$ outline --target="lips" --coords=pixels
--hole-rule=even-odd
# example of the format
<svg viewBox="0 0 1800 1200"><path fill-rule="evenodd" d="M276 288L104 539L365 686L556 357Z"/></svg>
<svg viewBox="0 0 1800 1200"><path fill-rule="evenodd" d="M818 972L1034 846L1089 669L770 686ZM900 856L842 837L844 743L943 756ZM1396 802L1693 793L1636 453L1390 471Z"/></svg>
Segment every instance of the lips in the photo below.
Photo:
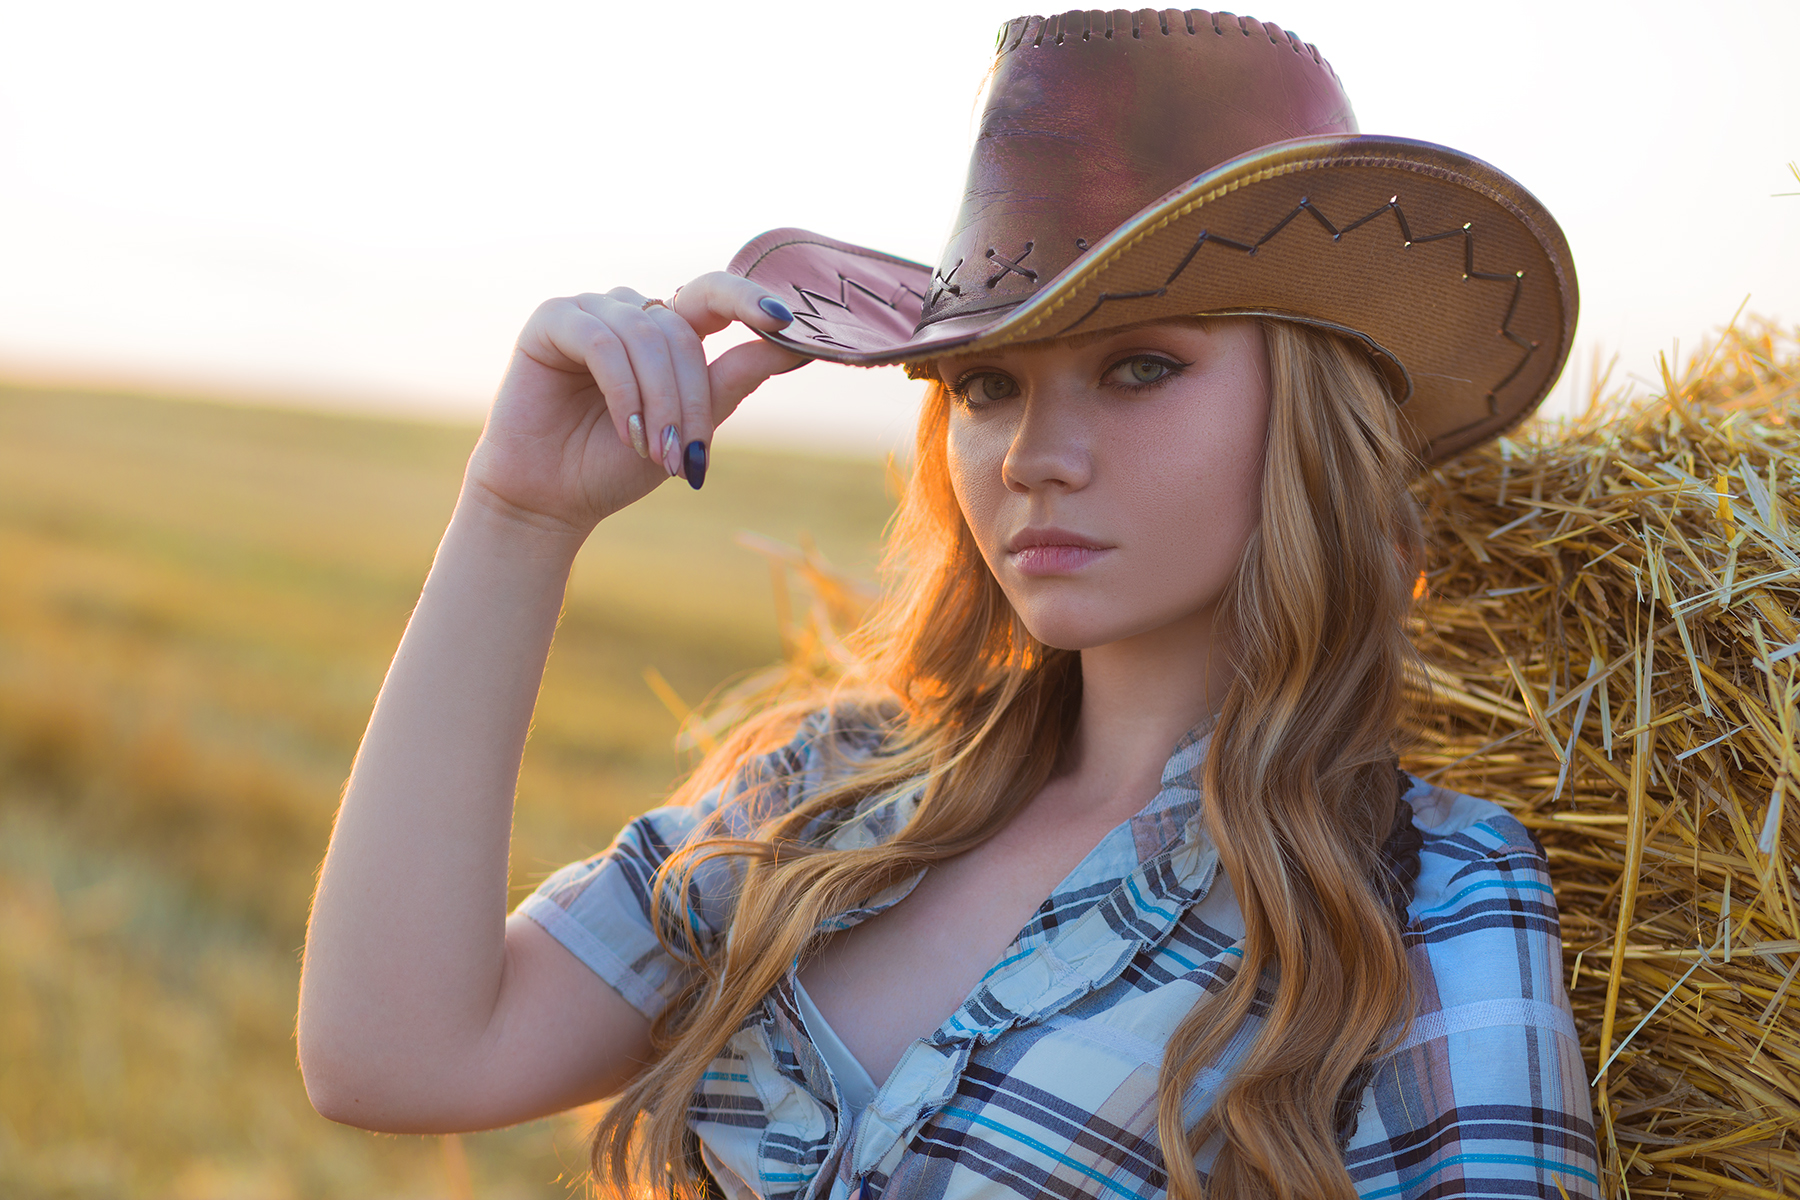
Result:
<svg viewBox="0 0 1800 1200"><path fill-rule="evenodd" d="M1028 527L1010 538L1006 546L1009 564L1026 576L1038 576L1072 574L1114 549L1111 545L1075 532L1055 527Z"/></svg>

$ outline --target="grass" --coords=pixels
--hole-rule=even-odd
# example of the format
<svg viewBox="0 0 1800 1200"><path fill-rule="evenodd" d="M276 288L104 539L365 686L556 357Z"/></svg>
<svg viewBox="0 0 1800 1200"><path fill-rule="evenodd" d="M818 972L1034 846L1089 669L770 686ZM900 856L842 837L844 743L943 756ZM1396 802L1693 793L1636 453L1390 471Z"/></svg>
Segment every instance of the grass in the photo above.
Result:
<svg viewBox="0 0 1800 1200"><path fill-rule="evenodd" d="M0 388L0 1079L0 1193L10 1197L283 1197L460 1195L464 1151L475 1195L559 1196L584 1162L581 1131L566 1119L439 1145L428 1139L377 1138L329 1125L309 1110L293 1064L292 1015L306 904L339 790L376 690L447 519L475 428L123 396ZM653 804L677 775L676 722L643 681L652 667L690 702L780 654L767 562L732 541L741 528L791 542L809 534L835 563L866 574L891 503L881 465L754 452L726 446L702 494L669 485L599 530L578 562L522 775L513 855L515 892L524 893L548 870L605 844L625 818Z"/></svg>

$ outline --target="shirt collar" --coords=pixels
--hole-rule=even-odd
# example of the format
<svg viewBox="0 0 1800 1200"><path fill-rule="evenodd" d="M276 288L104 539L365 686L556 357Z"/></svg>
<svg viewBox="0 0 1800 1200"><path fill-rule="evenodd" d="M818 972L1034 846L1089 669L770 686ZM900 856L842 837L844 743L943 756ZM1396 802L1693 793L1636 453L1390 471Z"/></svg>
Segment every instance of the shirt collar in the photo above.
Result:
<svg viewBox="0 0 1800 1200"><path fill-rule="evenodd" d="M1107 834L1049 897L1053 904L1066 895L1114 882L1165 854L1178 876L1203 870L1201 864L1212 860L1212 844L1202 828L1203 766L1217 719L1211 715L1182 736L1164 765L1158 793L1136 814ZM867 802L823 841L832 850L867 848L889 840L912 818L922 797L923 783L915 781ZM924 876L923 870L888 887L863 904L826 918L821 929L834 931L853 927L905 898Z"/></svg>

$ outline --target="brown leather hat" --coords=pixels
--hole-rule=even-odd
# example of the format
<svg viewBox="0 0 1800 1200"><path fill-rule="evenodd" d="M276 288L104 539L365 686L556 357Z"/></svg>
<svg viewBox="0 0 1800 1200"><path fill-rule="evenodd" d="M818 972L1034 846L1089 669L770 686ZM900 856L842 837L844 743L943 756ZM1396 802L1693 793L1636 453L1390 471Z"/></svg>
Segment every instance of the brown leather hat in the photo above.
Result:
<svg viewBox="0 0 1800 1200"><path fill-rule="evenodd" d="M1349 333L1366 345L1389 381L1418 455L1438 462L1518 424L1547 394L1568 356L1577 313L1577 283L1567 242L1553 218L1524 187L1479 159L1446 147L1402 138L1360 135L1342 84L1315 48L1272 24L1219 12L1146 9L1018 18L1004 25L961 211L937 269L801 230L775 229L746 244L728 267L789 300L797 320L770 340L809 356L858 365L903 364L924 375L936 357L1194 313L1275 315Z"/></svg>

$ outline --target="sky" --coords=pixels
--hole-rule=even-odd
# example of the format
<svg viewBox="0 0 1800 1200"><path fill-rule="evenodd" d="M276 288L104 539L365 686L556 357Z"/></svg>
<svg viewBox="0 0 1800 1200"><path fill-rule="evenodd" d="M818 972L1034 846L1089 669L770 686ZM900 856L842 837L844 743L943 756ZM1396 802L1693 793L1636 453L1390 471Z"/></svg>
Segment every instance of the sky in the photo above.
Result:
<svg viewBox="0 0 1800 1200"><path fill-rule="evenodd" d="M541 299L626 284L654 296L727 261L739 245L769 227L795 225L933 264L960 199L980 80L1015 0L667 5L519 0L504 3L49 3L0 0L0 377L93 382L334 406L478 416L491 398L518 329ZM1800 159L1800 0L1346 4L1275 0L1255 13L1316 44L1344 81L1364 131L1435 140L1485 159L1533 190L1565 228L1583 294L1575 354L1554 402L1585 392L1595 361L1620 356L1616 376L1654 377L1657 351L1693 350L1749 297L1748 312L1800 323L1800 194L1788 162ZM919 387L898 372L819 364L769 382L720 435L813 449L878 451L905 444Z"/></svg>

